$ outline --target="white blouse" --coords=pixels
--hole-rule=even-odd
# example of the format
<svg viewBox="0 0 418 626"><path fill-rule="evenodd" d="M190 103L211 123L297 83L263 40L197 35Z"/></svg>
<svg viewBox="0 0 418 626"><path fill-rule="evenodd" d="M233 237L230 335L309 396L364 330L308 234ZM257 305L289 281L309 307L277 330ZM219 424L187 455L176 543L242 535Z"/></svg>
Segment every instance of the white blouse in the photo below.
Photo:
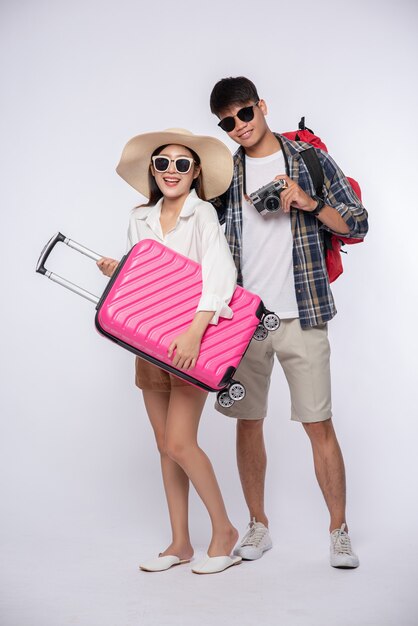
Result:
<svg viewBox="0 0 418 626"><path fill-rule="evenodd" d="M196 311L215 311L210 324L217 324L220 317L231 319L234 311L228 306L236 285L237 271L223 231L219 223L216 211L211 204L200 199L193 189L187 197L177 220L175 227L164 235L161 228L160 217L163 198L159 200L156 205L149 207L140 207L132 210L128 232L128 250L142 239L151 239L159 241L168 247L201 264L202 268L202 294Z"/></svg>

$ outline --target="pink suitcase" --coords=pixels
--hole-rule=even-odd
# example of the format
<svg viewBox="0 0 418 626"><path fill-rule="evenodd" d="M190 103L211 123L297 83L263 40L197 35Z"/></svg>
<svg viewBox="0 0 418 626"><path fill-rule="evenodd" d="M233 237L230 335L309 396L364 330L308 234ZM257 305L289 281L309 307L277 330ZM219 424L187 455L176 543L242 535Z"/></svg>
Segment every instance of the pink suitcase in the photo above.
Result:
<svg viewBox="0 0 418 626"><path fill-rule="evenodd" d="M60 241L96 260L102 257L59 233L49 241L41 254L36 271L89 299L96 303L95 327L101 334L144 359L181 378L205 390L218 392L218 401L223 406L230 406L245 396L245 388L233 376L253 337L257 340L263 340L269 331L278 328L280 321L276 315L266 310L259 296L237 286L229 305L234 312L233 319L220 318L217 325L209 325L202 340L199 356L195 367L191 370L180 370L173 367L167 355L168 346L177 335L185 331L193 319L201 294L202 284L201 265L152 239L141 240L124 256L100 299L45 269L45 262L53 248Z"/></svg>

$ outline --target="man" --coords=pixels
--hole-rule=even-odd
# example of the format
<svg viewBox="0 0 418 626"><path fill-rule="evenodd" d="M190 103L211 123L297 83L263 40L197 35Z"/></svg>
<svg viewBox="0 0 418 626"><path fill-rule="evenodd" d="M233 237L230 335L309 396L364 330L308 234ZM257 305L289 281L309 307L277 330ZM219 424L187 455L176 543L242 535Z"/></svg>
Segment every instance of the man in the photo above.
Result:
<svg viewBox="0 0 418 626"><path fill-rule="evenodd" d="M246 397L229 408L216 407L220 412L237 419L237 460L242 487L250 515L249 529L235 552L246 559L258 559L272 546L264 504L266 457L263 435L263 422L267 412L267 397L275 353L284 370L291 394L291 418L302 423L311 442L316 476L330 514L330 562L333 567L356 568L360 563L351 546L345 514L346 492L344 462L332 423L330 377L330 352L326 324L336 313L325 264L323 238L323 230L360 239L368 232L367 213L342 172L327 153L317 150L324 175L323 200L315 195L315 188L300 152L309 147L271 132L266 121L267 105L258 95L255 85L246 77L221 79L213 88L210 99L211 110L220 120L219 125L240 147L234 155L234 176L229 190L215 202L221 221L225 220L227 238L237 266L239 283L260 295L267 308L279 315L282 324L263 341L253 341L235 376L246 386ZM280 195L280 211L260 215L247 196L275 179L283 181L284 188Z"/></svg>

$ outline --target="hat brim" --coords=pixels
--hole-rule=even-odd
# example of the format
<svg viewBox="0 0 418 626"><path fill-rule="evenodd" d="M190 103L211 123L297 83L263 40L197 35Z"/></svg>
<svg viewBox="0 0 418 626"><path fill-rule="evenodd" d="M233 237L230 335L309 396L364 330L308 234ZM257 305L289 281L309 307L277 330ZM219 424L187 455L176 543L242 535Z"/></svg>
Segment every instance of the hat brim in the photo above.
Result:
<svg viewBox="0 0 418 626"><path fill-rule="evenodd" d="M124 147L121 158L116 170L119 175L134 188L147 198L150 197L148 174L152 154L159 146L172 144L183 145L191 149L198 154L201 162L203 188L207 199L215 198L225 192L230 185L233 174L233 161L231 153L225 144L213 137L195 135L187 131L168 131L146 133L133 137Z"/></svg>

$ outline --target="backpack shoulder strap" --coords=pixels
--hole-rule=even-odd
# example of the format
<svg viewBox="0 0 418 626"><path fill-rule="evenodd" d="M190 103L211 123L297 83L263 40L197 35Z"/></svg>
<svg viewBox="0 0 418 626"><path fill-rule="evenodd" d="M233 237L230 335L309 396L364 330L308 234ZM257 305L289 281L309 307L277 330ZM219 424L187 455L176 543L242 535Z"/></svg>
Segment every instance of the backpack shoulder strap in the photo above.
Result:
<svg viewBox="0 0 418 626"><path fill-rule="evenodd" d="M313 147L301 151L300 154L304 161L310 175L315 188L315 192L318 197L323 197L324 174L323 169L315 149ZM322 230L324 240L325 250L333 250L332 240L332 236L330 232L326 230Z"/></svg>
<svg viewBox="0 0 418 626"><path fill-rule="evenodd" d="M313 182L316 192L316 196L322 197L323 195L322 191L324 183L324 176L323 169L318 156L314 147L303 150L300 154L304 161Z"/></svg>

